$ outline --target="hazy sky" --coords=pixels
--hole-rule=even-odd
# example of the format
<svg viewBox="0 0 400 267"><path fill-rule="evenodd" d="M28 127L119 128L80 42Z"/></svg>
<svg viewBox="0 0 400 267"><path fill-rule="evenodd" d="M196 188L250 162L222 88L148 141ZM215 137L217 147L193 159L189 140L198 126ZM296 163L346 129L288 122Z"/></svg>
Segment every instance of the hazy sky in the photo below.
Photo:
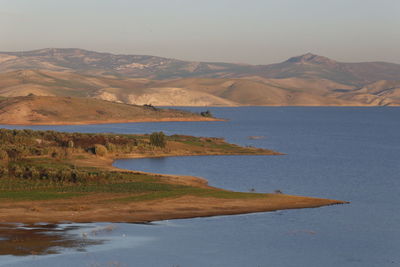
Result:
<svg viewBox="0 0 400 267"><path fill-rule="evenodd" d="M387 61L400 63L400 0L145 0L141 1L133 0L0 0L0 51L9 51L30 50L51 47L74 47L105 52L155 55L189 60L237 62L265 64L283 61L289 57L310 52L330 57L342 61Z"/></svg>

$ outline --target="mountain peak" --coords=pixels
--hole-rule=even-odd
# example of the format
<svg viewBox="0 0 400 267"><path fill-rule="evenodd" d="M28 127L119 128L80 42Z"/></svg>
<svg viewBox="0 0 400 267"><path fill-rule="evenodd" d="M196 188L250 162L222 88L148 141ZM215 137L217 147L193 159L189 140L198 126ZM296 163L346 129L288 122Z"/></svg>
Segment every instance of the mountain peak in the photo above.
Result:
<svg viewBox="0 0 400 267"><path fill-rule="evenodd" d="M304 64L308 63L315 64L334 64L337 62L326 57L321 56L310 53L308 53L306 54L294 57L291 58L284 62L291 63L297 63Z"/></svg>

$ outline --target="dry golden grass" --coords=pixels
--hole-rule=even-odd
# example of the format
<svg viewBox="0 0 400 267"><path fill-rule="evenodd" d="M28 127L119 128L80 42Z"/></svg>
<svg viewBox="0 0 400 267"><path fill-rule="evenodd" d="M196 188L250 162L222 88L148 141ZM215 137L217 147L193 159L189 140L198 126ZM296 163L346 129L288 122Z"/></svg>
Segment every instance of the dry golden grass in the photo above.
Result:
<svg viewBox="0 0 400 267"><path fill-rule="evenodd" d="M170 80L154 80L101 75L93 76L85 74L39 70L24 70L0 74L0 96L24 96L30 93L38 95L87 97L132 104L150 104L164 106L236 106L240 105L305 106L329 106L396 105L400 105L399 88L399 83L395 81L380 81L369 84L360 89L356 86L341 83L322 78L309 78L295 77L276 79L270 79L257 76L244 76L239 79L225 78L185 78Z"/></svg>
<svg viewBox="0 0 400 267"><path fill-rule="evenodd" d="M207 118L197 114L182 111L142 106L111 102L97 99L86 98L66 97L34 96L28 96L24 97L8 98L0 101L0 124L78 124L101 123L133 122L154 121L187 121L216 120L212 118Z"/></svg>

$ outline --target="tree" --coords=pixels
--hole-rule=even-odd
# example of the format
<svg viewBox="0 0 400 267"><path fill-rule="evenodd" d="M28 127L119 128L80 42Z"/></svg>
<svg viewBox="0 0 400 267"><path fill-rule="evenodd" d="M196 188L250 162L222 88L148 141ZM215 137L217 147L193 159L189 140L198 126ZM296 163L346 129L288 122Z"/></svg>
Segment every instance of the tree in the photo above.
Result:
<svg viewBox="0 0 400 267"><path fill-rule="evenodd" d="M165 147L166 143L166 140L165 135L162 131L160 132L153 132L150 136L150 144L154 146L163 147Z"/></svg>

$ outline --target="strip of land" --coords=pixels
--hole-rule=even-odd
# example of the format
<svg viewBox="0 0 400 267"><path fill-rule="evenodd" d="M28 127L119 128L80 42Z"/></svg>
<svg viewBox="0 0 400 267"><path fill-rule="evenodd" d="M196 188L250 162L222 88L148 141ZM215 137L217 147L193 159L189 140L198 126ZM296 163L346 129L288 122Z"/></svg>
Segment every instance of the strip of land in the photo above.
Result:
<svg viewBox="0 0 400 267"><path fill-rule="evenodd" d="M213 118L211 113L205 111L199 114L181 110L157 108L151 105L135 105L112 102L98 99L73 97L40 96L30 95L19 97L11 97L0 99L0 124L17 125L72 125L95 124L142 122L184 121L221 121L221 119Z"/></svg>
<svg viewBox="0 0 400 267"><path fill-rule="evenodd" d="M161 133L154 133L150 135L125 135L60 133L52 131L8 130L0 130L0 137L4 141L0 147L0 223L20 222L25 223L52 222L144 222L160 220L249 213L271 211L285 209L308 208L347 203L343 201L269 193L271 194L234 192L209 186L206 180L194 177L156 174L122 170L112 166L113 160L119 158L149 157L156 156L214 155L282 155L274 151L250 147L242 147L227 143L219 138L206 138L178 135L166 136Z"/></svg>
<svg viewBox="0 0 400 267"><path fill-rule="evenodd" d="M68 200L38 201L34 202L28 201L15 203L14 201L2 201L1 206L0 220L2 223L9 222L37 223L42 222L54 223L67 221L74 222L146 222L164 220L239 214L273 211L287 209L310 208L338 204L342 204L346 202L324 199L276 194L262 194L251 197L243 195L232 196L221 194L219 197L217 191L214 196L196 196L190 195L152 200L135 201L135 198L128 195L121 195L99 194L83 197L75 197Z"/></svg>

